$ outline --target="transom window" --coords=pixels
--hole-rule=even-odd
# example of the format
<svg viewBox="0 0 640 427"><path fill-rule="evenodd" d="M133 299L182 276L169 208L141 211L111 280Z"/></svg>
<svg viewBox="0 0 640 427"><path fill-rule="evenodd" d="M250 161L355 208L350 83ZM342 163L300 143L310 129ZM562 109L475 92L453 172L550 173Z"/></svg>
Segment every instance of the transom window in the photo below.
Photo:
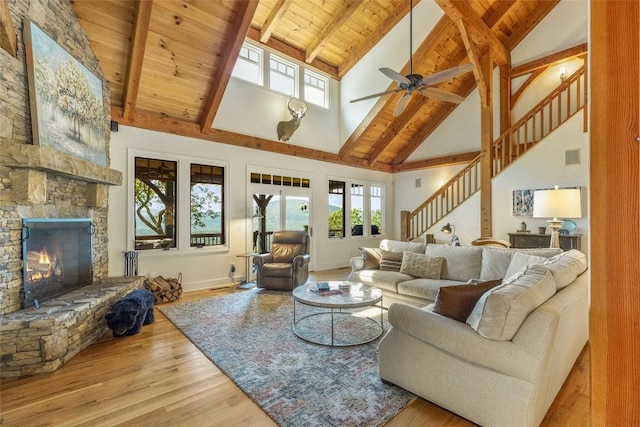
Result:
<svg viewBox="0 0 640 427"><path fill-rule="evenodd" d="M232 74L234 76L256 84L262 85L262 50L255 47L247 43L244 43L241 49Z"/></svg>
<svg viewBox="0 0 640 427"><path fill-rule="evenodd" d="M272 90L289 95L297 95L297 87L296 83L297 77L298 67L294 64L276 55L270 54L269 86Z"/></svg>
<svg viewBox="0 0 640 427"><path fill-rule="evenodd" d="M327 89L328 83L328 79L305 68L304 73L304 97L305 101L324 107L328 107L328 93Z"/></svg>
<svg viewBox="0 0 640 427"><path fill-rule="evenodd" d="M307 102L325 108L329 107L329 94L330 79L308 68L303 64L299 64L284 57L245 41L240 51L231 76L256 84L267 87L276 92L301 98Z"/></svg>

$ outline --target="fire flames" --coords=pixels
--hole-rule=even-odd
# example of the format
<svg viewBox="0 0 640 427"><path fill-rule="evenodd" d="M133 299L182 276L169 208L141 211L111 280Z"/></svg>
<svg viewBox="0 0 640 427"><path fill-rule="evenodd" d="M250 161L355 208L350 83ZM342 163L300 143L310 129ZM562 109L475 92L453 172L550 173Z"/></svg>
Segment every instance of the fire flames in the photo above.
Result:
<svg viewBox="0 0 640 427"><path fill-rule="evenodd" d="M55 277L61 274L59 263L56 255L50 255L47 250L47 248L44 248L40 251L31 251L28 253L27 264L28 280L32 281L36 281Z"/></svg>

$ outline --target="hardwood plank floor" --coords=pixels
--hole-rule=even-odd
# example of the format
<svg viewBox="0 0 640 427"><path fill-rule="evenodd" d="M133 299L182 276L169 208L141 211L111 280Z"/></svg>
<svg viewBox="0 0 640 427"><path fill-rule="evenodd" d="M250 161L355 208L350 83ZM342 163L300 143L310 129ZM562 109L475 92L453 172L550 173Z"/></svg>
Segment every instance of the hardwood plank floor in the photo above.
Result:
<svg viewBox="0 0 640 427"><path fill-rule="evenodd" d="M11 426L266 426L276 425L264 412L212 363L160 312L156 310L156 321L151 325L144 326L140 334L124 339L114 339L109 335L81 352L54 373L26 378L0 381L0 425ZM589 353L587 345L542 424L546 427L589 426ZM473 426L474 424L422 399L417 399L386 425L391 427L410 426ZM222 289L190 292L183 294L181 303L243 291L231 287ZM344 279L348 273L347 268L314 273L315 280Z"/></svg>

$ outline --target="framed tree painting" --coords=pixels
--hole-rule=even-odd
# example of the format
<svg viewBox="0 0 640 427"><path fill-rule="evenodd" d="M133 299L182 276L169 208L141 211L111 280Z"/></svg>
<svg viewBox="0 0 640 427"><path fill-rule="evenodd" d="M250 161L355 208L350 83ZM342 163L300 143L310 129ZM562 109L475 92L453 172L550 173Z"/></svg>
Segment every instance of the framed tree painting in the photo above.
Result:
<svg viewBox="0 0 640 427"><path fill-rule="evenodd" d="M104 115L102 81L40 29L36 24L29 20L25 20L25 44L33 136L34 144L49 147L106 167L105 113Z"/></svg>

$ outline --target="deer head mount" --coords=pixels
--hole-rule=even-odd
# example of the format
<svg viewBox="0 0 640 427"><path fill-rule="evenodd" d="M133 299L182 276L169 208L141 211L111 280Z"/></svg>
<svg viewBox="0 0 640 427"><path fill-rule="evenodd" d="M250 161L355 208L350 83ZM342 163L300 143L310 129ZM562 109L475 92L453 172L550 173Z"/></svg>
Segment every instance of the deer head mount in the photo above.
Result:
<svg viewBox="0 0 640 427"><path fill-rule="evenodd" d="M299 126L302 119L305 116L308 106L305 102L298 98L291 96L288 97L287 107L293 118L288 121L280 121L277 126L278 139L284 142L288 141Z"/></svg>

